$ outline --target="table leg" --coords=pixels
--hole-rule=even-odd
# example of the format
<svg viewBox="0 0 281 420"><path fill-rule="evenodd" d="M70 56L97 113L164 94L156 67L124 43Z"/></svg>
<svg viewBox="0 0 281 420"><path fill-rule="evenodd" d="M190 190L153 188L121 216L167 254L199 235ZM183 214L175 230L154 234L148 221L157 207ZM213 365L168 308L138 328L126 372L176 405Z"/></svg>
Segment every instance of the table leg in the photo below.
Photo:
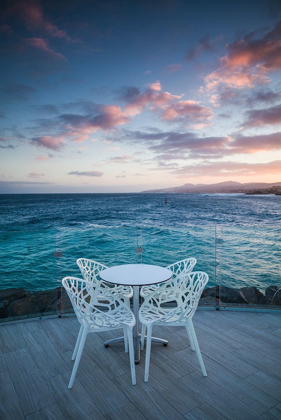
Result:
<svg viewBox="0 0 281 420"><path fill-rule="evenodd" d="M136 323L133 329L134 350L135 358L135 364L139 363L140 359L140 342L139 321L139 286L133 286L133 311L136 321Z"/></svg>

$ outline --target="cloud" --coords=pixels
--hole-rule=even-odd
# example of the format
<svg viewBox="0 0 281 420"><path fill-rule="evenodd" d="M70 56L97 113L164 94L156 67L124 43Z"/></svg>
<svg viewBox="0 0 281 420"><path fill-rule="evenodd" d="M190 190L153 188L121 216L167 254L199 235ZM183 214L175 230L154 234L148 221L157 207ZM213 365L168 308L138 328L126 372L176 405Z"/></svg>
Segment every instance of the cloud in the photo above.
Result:
<svg viewBox="0 0 281 420"><path fill-rule="evenodd" d="M67 174L69 175L83 176L94 177L101 177L104 173L100 171L82 171L84 172L76 171L72 171Z"/></svg>
<svg viewBox="0 0 281 420"><path fill-rule="evenodd" d="M247 111L247 115L248 117L246 121L242 125L243 128L247 128L264 126L269 125L276 125L281 124L281 104L276 106L265 109L253 110Z"/></svg>
<svg viewBox="0 0 281 420"><path fill-rule="evenodd" d="M247 136L239 136L234 139L231 143L231 150L236 153L254 153L258 152L265 151L281 150L281 132L277 132L270 134L265 135Z"/></svg>
<svg viewBox="0 0 281 420"><path fill-rule="evenodd" d="M211 40L209 39L209 35L206 35L199 40L199 45L193 48L190 48L186 56L186 60L189 61L191 61L199 57L202 53L203 52L213 52L215 48L215 41L217 40Z"/></svg>
<svg viewBox="0 0 281 420"><path fill-rule="evenodd" d="M281 92L275 92L269 89L261 89L252 93L246 100L247 105L252 106L256 105L258 103L266 103L271 104L281 99Z"/></svg>
<svg viewBox="0 0 281 420"><path fill-rule="evenodd" d="M39 178L43 176L45 176L45 175L44 173L30 172L28 175L29 178Z"/></svg>
<svg viewBox="0 0 281 420"><path fill-rule="evenodd" d="M211 73L205 77L205 82L207 90L215 89L220 85L225 85L229 87L241 89L244 88L252 88L254 85L267 83L270 81L266 74L281 69L281 21L276 24L274 29L268 32L261 39L254 39L255 33L251 33L234 43L227 46L227 55L221 58L219 69Z"/></svg>
<svg viewBox="0 0 281 420"><path fill-rule="evenodd" d="M161 118L165 121L181 121L198 124L201 128L205 126L209 125L210 120L214 117L214 113L209 107L201 106L200 107L199 102L190 100L181 101L167 105L163 105L161 111Z"/></svg>
<svg viewBox="0 0 281 420"><path fill-rule="evenodd" d="M181 70L182 70L182 65L180 64L173 64L166 66L164 69L164 71L170 74L173 73L177 72Z"/></svg>
<svg viewBox="0 0 281 420"><path fill-rule="evenodd" d="M35 160L42 161L48 161L54 156L51 154L47 155L49 156L44 155L40 155L35 158Z"/></svg>
<svg viewBox="0 0 281 420"><path fill-rule="evenodd" d="M127 163L132 160L132 156L130 155L126 155L124 156L111 157L110 159L110 162L118 163L122 163L121 164Z"/></svg>
<svg viewBox="0 0 281 420"><path fill-rule="evenodd" d="M179 169L176 169L173 173L182 177L195 178L199 176L222 177L256 176L273 175L281 176L281 160L277 160L272 162L264 163L254 163L232 162L231 161L225 162L214 162L206 161L200 164L191 165L187 165Z"/></svg>
<svg viewBox="0 0 281 420"><path fill-rule="evenodd" d="M6 13L11 15L15 15L21 19L22 19L27 29L32 30L43 31L48 35L55 38L61 39L67 42L73 41L66 31L60 29L54 24L48 20L44 18L41 2L40 0L17 0L10 3L6 12Z"/></svg>
<svg viewBox="0 0 281 420"><path fill-rule="evenodd" d="M50 48L48 42L42 38L28 38L30 39L25 39L26 44L39 50L42 51L50 56L59 60L62 60L67 61L66 57Z"/></svg>
<svg viewBox="0 0 281 420"><path fill-rule="evenodd" d="M251 154L266 151L270 151L281 150L281 132L264 135L248 136L239 135L225 136L201 137L194 133L190 132L183 132L173 131L152 133L138 131L124 132L123 140L137 140L139 144L143 144L147 149L155 153L157 161L163 161L180 160L188 158L199 159L217 159L232 155ZM119 134L119 140L123 139Z"/></svg>
<svg viewBox="0 0 281 420"><path fill-rule="evenodd" d="M69 130L82 129L88 129L94 132L100 129L104 130L104 131L113 129L117 126L122 125L131 121L131 119L122 111L120 107L113 105L99 105L92 103L92 111L94 115L65 114L64 114L59 117L64 123Z"/></svg>
<svg viewBox="0 0 281 420"><path fill-rule="evenodd" d="M0 145L0 148L3 149L15 149L15 146L11 145L4 145L6 146Z"/></svg>
<svg viewBox="0 0 281 420"><path fill-rule="evenodd" d="M2 89L2 91L7 99L10 100L27 100L32 93L37 91L33 88L29 86L18 84L14 83L16 84L11 84Z"/></svg>
<svg viewBox="0 0 281 420"><path fill-rule="evenodd" d="M42 147L56 151L60 150L65 146L65 142L62 136L44 136L40 137L35 137L31 139L31 144L35 145L38 147Z"/></svg>
<svg viewBox="0 0 281 420"><path fill-rule="evenodd" d="M172 101L177 100L182 97L178 95L173 95L168 92L161 92L161 85L159 81L154 82L154 83L147 85L147 89L142 93L135 88L129 87L120 98L126 102L125 111L126 115L133 117L134 116L141 113L146 106L151 105L151 109L155 109L164 105Z"/></svg>
<svg viewBox="0 0 281 420"><path fill-rule="evenodd" d="M187 156L195 158L200 158L206 155L210 157L222 157L226 152L227 148L231 141L231 137L200 137L194 133L190 132L186 132L184 133L175 131L167 132L149 133L136 131L138 132L130 132L124 135L130 139L134 138L145 144L148 149L156 153L162 153L157 159L162 160L185 159Z"/></svg>

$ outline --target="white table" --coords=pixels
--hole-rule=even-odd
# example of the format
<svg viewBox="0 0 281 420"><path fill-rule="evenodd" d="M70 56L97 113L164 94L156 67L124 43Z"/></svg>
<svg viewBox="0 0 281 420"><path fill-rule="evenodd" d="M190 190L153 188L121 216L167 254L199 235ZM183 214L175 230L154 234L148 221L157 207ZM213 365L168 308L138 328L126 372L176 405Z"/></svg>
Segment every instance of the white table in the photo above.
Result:
<svg viewBox="0 0 281 420"><path fill-rule="evenodd" d="M135 363L139 363L140 357L140 342L139 319L138 317L139 313L139 287L142 286L160 283L168 280L172 277L172 273L169 269L154 265L142 264L126 264L124 265L120 265L108 268L100 272L101 279L107 282L115 284L133 287L133 311L136 319L136 323L133 330L135 358ZM104 343L107 347L110 343L123 341L123 337L122 337L107 341ZM152 337L152 341L160 342L167 346L168 341L156 337Z"/></svg>

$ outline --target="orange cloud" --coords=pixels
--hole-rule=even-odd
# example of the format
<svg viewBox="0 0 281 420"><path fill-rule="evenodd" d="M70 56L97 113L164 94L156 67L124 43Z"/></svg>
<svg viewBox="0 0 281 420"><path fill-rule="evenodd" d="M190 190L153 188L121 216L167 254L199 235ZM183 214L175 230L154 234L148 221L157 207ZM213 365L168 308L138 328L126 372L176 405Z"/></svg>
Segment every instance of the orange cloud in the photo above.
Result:
<svg viewBox="0 0 281 420"><path fill-rule="evenodd" d="M251 88L256 85L270 82L267 73L279 70L281 69L281 21L277 23L274 29L265 34L261 39L253 39L253 34L248 35L243 39L227 46L228 54L220 59L220 65L219 69L211 73L204 78L207 90L213 89L222 84L233 88Z"/></svg>

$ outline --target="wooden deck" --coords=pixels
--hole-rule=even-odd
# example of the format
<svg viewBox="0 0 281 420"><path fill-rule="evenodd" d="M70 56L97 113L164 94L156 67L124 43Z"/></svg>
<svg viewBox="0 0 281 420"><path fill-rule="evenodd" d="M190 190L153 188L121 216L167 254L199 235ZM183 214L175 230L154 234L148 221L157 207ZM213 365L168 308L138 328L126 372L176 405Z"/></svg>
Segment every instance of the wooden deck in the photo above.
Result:
<svg viewBox="0 0 281 420"><path fill-rule="evenodd" d="M208 374L206 378L202 376L195 353L191 351L184 328L156 328L153 333L169 339L168 348L154 343L152 348L150 378L148 383L143 383L144 367L144 352L140 364L136 366L137 386L131 386L128 357L120 344L104 349L102 340L117 336L118 332L89 335L73 388L68 391L67 386L72 368L71 355L79 327L75 317L57 318L0 325L0 419L18 420L105 419L135 420L144 419L239 419L281 419L281 314L271 313L198 311L195 316L194 323Z"/></svg>

